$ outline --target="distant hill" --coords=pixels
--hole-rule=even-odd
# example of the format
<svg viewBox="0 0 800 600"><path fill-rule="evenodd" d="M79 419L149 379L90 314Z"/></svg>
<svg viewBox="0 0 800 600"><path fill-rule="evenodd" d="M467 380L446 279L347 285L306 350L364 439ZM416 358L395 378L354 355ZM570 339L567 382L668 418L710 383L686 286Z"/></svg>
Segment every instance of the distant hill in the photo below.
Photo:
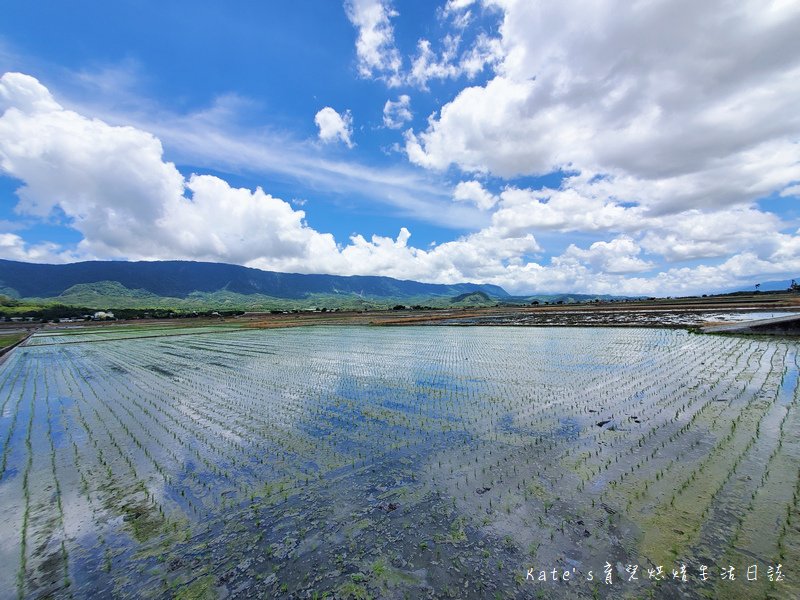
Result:
<svg viewBox="0 0 800 600"><path fill-rule="evenodd" d="M591 294L564 293L560 294L539 294L528 296L511 296L503 302L525 303L524 304L538 303L542 304L546 302L551 304L558 303L569 304L573 303L590 302L595 300L606 301L633 300L642 299L642 296L623 296L603 294Z"/></svg>
<svg viewBox="0 0 800 600"><path fill-rule="evenodd" d="M747 287L739 286L735 288L731 288L728 292L733 292L742 291L751 292L755 291L755 287L756 283L760 283L759 291L765 292L768 291L785 291L790 287L792 280L788 279L786 280L759 282L754 282L751 286ZM800 283L800 276L794 279Z"/></svg>
<svg viewBox="0 0 800 600"><path fill-rule="evenodd" d="M466 304L475 305L495 302L486 292L479 291L475 291L457 295L450 299L450 304Z"/></svg>
<svg viewBox="0 0 800 600"><path fill-rule="evenodd" d="M399 300L408 304L437 298L447 302L454 297L480 293L482 299L506 299L510 295L500 286L469 283L435 284L377 276L346 276L271 272L231 264L184 261L92 261L58 265L28 263L0 260L0 293L13 297L92 307L149 307L177 305L188 309L211 304L257 309L284 300L293 305L307 305L316 301L318 305Z"/></svg>

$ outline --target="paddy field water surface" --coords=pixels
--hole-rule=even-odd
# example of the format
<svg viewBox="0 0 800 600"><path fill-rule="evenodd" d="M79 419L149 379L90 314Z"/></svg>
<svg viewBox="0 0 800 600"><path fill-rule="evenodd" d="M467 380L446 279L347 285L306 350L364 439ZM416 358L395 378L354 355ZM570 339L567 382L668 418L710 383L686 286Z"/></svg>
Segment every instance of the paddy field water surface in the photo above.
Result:
<svg viewBox="0 0 800 600"><path fill-rule="evenodd" d="M664 329L457 327L306 327L263 330L170 329L158 332L38 334L10 354L0 370L0 587L10 597L212 598L217 597L461 598L692 597L788 598L800 595L800 426L797 342L793 340L704 336ZM730 565L736 569L734 582L721 575ZM757 579L748 582L747 569L758 565Z"/></svg>

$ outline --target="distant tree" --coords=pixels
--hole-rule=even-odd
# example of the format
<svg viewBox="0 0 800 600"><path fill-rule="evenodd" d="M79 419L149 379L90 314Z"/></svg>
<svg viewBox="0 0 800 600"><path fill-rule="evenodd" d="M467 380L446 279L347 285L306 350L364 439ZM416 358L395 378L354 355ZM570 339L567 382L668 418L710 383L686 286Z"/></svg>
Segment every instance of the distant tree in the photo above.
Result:
<svg viewBox="0 0 800 600"><path fill-rule="evenodd" d="M10 307L19 306L20 302L6 295L0 294L0 306Z"/></svg>
<svg viewBox="0 0 800 600"><path fill-rule="evenodd" d="M791 282L790 287L787 289L790 291L796 292L800 291L800 284L797 283L795 279L792 279Z"/></svg>
<svg viewBox="0 0 800 600"><path fill-rule="evenodd" d="M756 292L759 292L761 285L762 284L758 283L756 285L755 283L755 288Z"/></svg>

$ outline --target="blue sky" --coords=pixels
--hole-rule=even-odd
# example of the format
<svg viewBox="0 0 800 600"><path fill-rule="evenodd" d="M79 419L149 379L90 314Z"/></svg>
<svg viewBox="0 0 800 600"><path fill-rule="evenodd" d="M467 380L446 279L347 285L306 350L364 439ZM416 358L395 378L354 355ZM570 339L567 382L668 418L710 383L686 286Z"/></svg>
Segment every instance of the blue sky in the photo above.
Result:
<svg viewBox="0 0 800 600"><path fill-rule="evenodd" d="M230 262L274 270L386 275L427 281L496 283L515 293L568 291L668 295L711 291L800 275L800 119L795 108L800 104L800 10L795 3L654 2L635 6L612 1L541 3L512 0L409 2L378 0L317 1L290 3L9 2L0 31L0 257L43 263L94 259L191 259Z"/></svg>

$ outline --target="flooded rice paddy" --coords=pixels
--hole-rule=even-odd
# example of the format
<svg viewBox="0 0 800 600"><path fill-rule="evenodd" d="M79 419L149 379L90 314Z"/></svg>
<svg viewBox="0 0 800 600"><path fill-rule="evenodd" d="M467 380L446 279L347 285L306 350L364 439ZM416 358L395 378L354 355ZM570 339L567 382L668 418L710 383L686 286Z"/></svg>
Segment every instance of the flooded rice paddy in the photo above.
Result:
<svg viewBox="0 0 800 600"><path fill-rule="evenodd" d="M800 595L800 426L797 341L709 336L664 329L448 327L315 327L265 330L166 330L154 335L107 332L36 335L0 364L0 587L3 597L236 598L575 598L664 597L788 598Z"/></svg>
<svg viewBox="0 0 800 600"><path fill-rule="evenodd" d="M696 327L709 324L740 323L762 319L794 316L797 312L783 311L755 311L747 309L723 311L704 309L638 309L634 308L610 311L572 309L562 310L556 308L541 312L475 316L438 319L429 324L451 325L538 326L550 327L555 326L627 326L683 328Z"/></svg>

